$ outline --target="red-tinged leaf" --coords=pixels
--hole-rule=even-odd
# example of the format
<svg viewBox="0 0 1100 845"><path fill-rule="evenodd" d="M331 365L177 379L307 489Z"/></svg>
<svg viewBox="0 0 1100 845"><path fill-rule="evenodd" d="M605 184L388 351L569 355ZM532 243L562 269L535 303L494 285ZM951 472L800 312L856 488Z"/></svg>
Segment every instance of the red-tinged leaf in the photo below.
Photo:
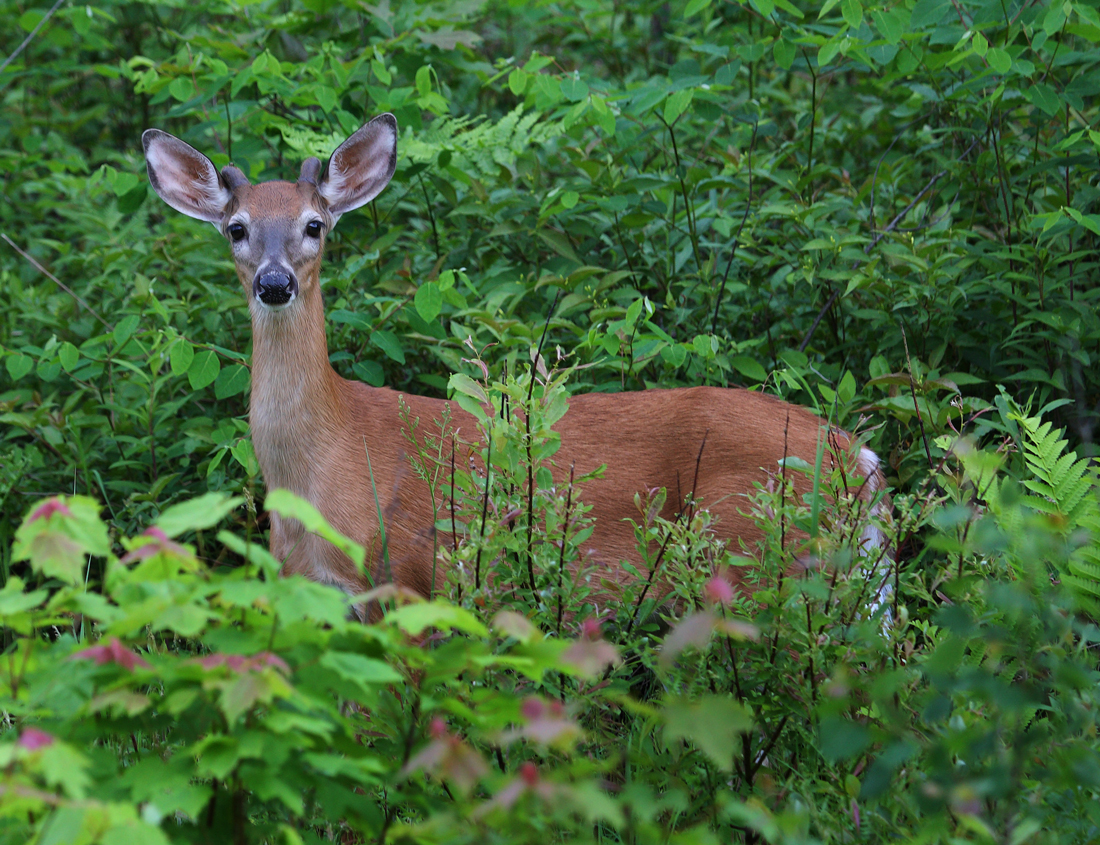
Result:
<svg viewBox="0 0 1100 845"><path fill-rule="evenodd" d="M755 641L759 640L760 633L758 628L754 625L748 622L738 620L726 619L720 619L715 624L714 631L738 640L748 640Z"/></svg>
<svg viewBox="0 0 1100 845"><path fill-rule="evenodd" d="M220 704L229 724L233 724L244 714L259 704L267 704L277 697L285 697L291 693L291 688L281 676L270 672L264 673L245 671L232 680L219 682L222 693Z"/></svg>
<svg viewBox="0 0 1100 845"><path fill-rule="evenodd" d="M482 778L488 774L489 768L479 753L465 742L454 737L440 767L440 772L449 782L458 787L463 794L468 795Z"/></svg>
<svg viewBox="0 0 1100 845"><path fill-rule="evenodd" d="M602 640L581 639L574 642L561 656L562 663L573 670L574 674L584 677L593 677L599 675L609 666L617 664L620 660L618 648L612 644Z"/></svg>
<svg viewBox="0 0 1100 845"><path fill-rule="evenodd" d="M719 576L715 576L707 582L704 588L704 596L709 603L727 606L732 602L734 597L732 585L725 579Z"/></svg>
<svg viewBox="0 0 1100 845"><path fill-rule="evenodd" d="M117 637L112 637L110 641L84 649L71 655L71 659L91 659L98 665L109 663L114 663L129 671L133 671L136 666L151 668L150 664L139 655L123 646Z"/></svg>
<svg viewBox="0 0 1100 845"><path fill-rule="evenodd" d="M502 733L502 742L509 743L522 738L542 746L570 747L582 734L580 727L566 715L565 707L558 701L547 702L537 697L529 697L522 703L521 712L526 724L521 727L511 729Z"/></svg>
<svg viewBox="0 0 1100 845"><path fill-rule="evenodd" d="M110 553L111 543L106 527L98 516L99 506L92 498L80 496L52 497L34 508L16 531L12 552L13 560L28 560L33 569L49 577L56 577L70 584L80 583L83 578L86 561L85 555L104 556Z"/></svg>
<svg viewBox="0 0 1100 845"><path fill-rule="evenodd" d="M403 777L417 771L426 771L444 779L458 788L464 795L468 795L482 778L489 774L489 768L480 754L459 737L448 733L442 719L433 719L431 731L433 738L427 745L411 758L401 771Z"/></svg>
<svg viewBox="0 0 1100 845"><path fill-rule="evenodd" d="M665 637L661 651L660 662L664 665L671 664L687 647L703 648L708 644L713 633L718 619L714 613L708 610L689 615L678 622L671 632Z"/></svg>
<svg viewBox="0 0 1100 845"><path fill-rule="evenodd" d="M581 633L583 638L588 640L595 641L601 639L602 633L602 627L599 619L590 617L584 620L581 627Z"/></svg>
<svg viewBox="0 0 1100 845"><path fill-rule="evenodd" d="M412 756L398 774L407 777L411 773L418 771L434 772L447 752L448 743L447 737L434 739Z"/></svg>
<svg viewBox="0 0 1100 845"><path fill-rule="evenodd" d="M81 581L85 560L82 548L77 542L56 531L48 531L33 538L30 542L28 552L32 568L49 577L54 577L71 584Z"/></svg>
<svg viewBox="0 0 1100 845"><path fill-rule="evenodd" d="M52 735L33 727L27 727L21 734L18 741L19 746L29 751L34 751L50 745L55 741Z"/></svg>
<svg viewBox="0 0 1100 845"><path fill-rule="evenodd" d="M492 620L492 626L497 632L513 638L522 643L526 643L538 634L537 628L525 617L513 611L499 611Z"/></svg>
<svg viewBox="0 0 1100 845"><path fill-rule="evenodd" d="M251 656L224 653L218 652L196 659L207 670L225 667L235 674L257 670L267 667L273 667L285 674L289 674L289 667L281 657L270 652L264 652Z"/></svg>
<svg viewBox="0 0 1100 845"><path fill-rule="evenodd" d="M140 538L132 542L141 544L135 546L125 555L120 559L120 563L126 564L147 559L158 553L164 553L175 557L192 558L192 553L182 545L172 542L161 528L152 525L144 531ZM147 538L145 542L140 541Z"/></svg>
<svg viewBox="0 0 1100 845"><path fill-rule="evenodd" d="M72 517L72 512L68 506L58 497L54 497L47 500L37 507L27 518L26 522L31 523L41 519L48 519L55 514L59 513L64 516Z"/></svg>

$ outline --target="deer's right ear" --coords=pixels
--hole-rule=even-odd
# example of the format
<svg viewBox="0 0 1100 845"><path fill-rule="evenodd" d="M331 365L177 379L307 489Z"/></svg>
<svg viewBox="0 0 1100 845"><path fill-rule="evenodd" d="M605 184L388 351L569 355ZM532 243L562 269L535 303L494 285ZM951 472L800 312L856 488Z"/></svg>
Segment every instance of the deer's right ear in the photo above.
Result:
<svg viewBox="0 0 1100 845"><path fill-rule="evenodd" d="M211 160L181 140L159 129L147 129L142 136L149 178L153 188L160 198L173 208L191 217L218 225L233 194L223 182Z"/></svg>

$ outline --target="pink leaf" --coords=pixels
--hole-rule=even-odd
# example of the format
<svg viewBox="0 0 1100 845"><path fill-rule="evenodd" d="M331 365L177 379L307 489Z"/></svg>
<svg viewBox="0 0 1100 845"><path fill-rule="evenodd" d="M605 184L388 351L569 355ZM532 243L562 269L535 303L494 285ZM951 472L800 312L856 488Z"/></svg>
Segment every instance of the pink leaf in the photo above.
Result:
<svg viewBox="0 0 1100 845"><path fill-rule="evenodd" d="M142 537L147 537L151 540L133 549L120 559L121 563L126 564L138 560L145 560L159 552L163 552L182 557L190 557L190 553L182 546L170 540L162 529L156 526L152 526L143 531Z"/></svg>
<svg viewBox="0 0 1100 845"><path fill-rule="evenodd" d="M561 656L561 660L566 664L574 668L579 675L587 677L593 677L599 674L607 667L618 663L620 659L618 649L612 644L600 639L581 639L575 641Z"/></svg>
<svg viewBox="0 0 1100 845"><path fill-rule="evenodd" d="M733 601L733 589L729 582L720 576L716 576L708 581L704 588L704 593L705 597L709 603L727 606Z"/></svg>
<svg viewBox="0 0 1100 845"><path fill-rule="evenodd" d="M72 659L91 659L99 666L109 662L119 665L130 672L137 666L151 668L150 664L139 655L123 646L117 637L113 637L105 644L101 644L87 648L72 655Z"/></svg>
<svg viewBox="0 0 1100 845"><path fill-rule="evenodd" d="M257 670L266 666L272 666L285 674L289 672L289 667L283 659L270 652L262 652L251 657L235 654L228 654L219 652L204 656L197 661L206 669L225 667L234 673L240 673Z"/></svg>
<svg viewBox="0 0 1100 845"><path fill-rule="evenodd" d="M52 515L57 514L70 517L73 515L70 509L59 498L55 497L47 500L34 510L27 519L27 523L33 522L39 519L49 519Z"/></svg>
<svg viewBox="0 0 1100 845"><path fill-rule="evenodd" d="M18 745L30 751L33 751L50 745L55 741L52 735L33 727L27 727L21 734L18 741Z"/></svg>

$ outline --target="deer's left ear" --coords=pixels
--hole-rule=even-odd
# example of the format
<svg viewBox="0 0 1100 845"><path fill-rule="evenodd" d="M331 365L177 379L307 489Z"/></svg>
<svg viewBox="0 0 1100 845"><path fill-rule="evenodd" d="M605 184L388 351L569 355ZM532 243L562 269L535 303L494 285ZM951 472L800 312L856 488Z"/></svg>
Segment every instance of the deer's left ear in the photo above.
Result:
<svg viewBox="0 0 1100 845"><path fill-rule="evenodd" d="M337 148L330 159L325 175L318 189L335 219L346 212L365 205L384 189L395 172L397 155L397 122L393 115L388 113L377 116L358 130Z"/></svg>
<svg viewBox="0 0 1100 845"><path fill-rule="evenodd" d="M224 184L211 160L181 140L157 128L144 131L142 138L146 159L148 175L153 188L160 198L173 208L191 217L218 225L232 196L230 189Z"/></svg>

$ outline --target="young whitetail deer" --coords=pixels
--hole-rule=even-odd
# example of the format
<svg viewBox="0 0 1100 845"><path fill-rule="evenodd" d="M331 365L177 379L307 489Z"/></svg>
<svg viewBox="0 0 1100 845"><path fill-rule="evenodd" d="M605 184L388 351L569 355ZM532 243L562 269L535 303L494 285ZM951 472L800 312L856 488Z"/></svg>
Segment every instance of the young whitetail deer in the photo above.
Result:
<svg viewBox="0 0 1100 845"><path fill-rule="evenodd" d="M374 552L364 573L327 541L304 532L300 523L271 515L270 546L287 573L299 573L356 594L383 580L378 513L384 514L390 570L396 583L427 596L432 590L434 517L426 485L406 468L397 392L342 379L329 364L319 275L324 239L342 214L365 205L384 189L396 169L397 123L385 113L368 122L336 149L325 170L317 158L306 159L297 182L270 181L252 186L237 167L227 166L219 173L209 159L179 139L153 128L142 135L149 177L156 194L177 211L214 224L230 242L235 266L249 305L254 332L250 418L254 448L268 488L286 488L313 503L336 529ZM717 515L719 535L752 543L761 533L743 512L755 482L765 482L786 456L799 456L813 465L822 438L827 438L824 469L844 468L866 516L886 516L889 508L878 458L806 410L748 390L698 387L575 396L559 425L558 467L574 465L579 476L607 464L605 475L584 488L597 523L584 551L618 578L626 578L618 562L638 558L630 518L639 518L633 495L662 486L670 492L667 511L674 512L676 495L689 492ZM414 418L440 420L446 401L409 395L403 397ZM886 540L869 520L863 530L863 544L881 548ZM453 422L465 432L476 432L475 421L452 404Z"/></svg>

